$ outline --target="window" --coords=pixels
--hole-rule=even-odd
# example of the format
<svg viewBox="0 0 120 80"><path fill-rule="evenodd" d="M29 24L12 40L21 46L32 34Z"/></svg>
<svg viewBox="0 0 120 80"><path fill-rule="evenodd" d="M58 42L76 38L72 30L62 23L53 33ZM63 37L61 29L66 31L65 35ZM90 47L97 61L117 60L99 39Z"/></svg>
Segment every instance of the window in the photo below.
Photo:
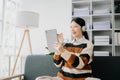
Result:
<svg viewBox="0 0 120 80"><path fill-rule="evenodd" d="M2 43L2 31L3 23L2 25L3 21L3 17L2 19L3 15L3 0L0 0L0 47Z"/></svg>
<svg viewBox="0 0 120 80"><path fill-rule="evenodd" d="M18 1L20 0L0 0L0 47L1 45L0 49L0 53L2 53L0 57L0 66L1 64L0 73L0 78L3 77L10 75L11 68L10 65L11 65L10 62L13 63L14 63L14 60L13 60L9 58L13 58L9 56L5 56L8 55L15 54L15 19L16 15L15 15L17 11ZM4 65L1 65L2 64Z"/></svg>

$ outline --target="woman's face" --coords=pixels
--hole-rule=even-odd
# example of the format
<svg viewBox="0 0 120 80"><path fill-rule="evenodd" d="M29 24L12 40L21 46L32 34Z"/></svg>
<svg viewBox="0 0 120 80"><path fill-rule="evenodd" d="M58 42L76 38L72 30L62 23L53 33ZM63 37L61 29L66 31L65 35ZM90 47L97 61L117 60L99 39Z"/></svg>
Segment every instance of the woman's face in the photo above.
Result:
<svg viewBox="0 0 120 80"><path fill-rule="evenodd" d="M71 33L74 38L80 38L82 35L82 30L80 25L73 21L71 23Z"/></svg>

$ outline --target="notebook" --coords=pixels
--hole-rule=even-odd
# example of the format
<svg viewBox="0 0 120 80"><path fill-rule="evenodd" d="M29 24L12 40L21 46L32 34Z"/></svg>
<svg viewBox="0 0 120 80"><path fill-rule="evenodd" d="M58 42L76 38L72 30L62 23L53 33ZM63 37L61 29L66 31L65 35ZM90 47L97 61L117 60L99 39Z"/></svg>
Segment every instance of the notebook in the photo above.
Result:
<svg viewBox="0 0 120 80"><path fill-rule="evenodd" d="M46 38L49 51L50 52L56 52L56 44L58 41L57 34L57 30L55 29L49 29L51 30L46 30L45 32L46 34Z"/></svg>

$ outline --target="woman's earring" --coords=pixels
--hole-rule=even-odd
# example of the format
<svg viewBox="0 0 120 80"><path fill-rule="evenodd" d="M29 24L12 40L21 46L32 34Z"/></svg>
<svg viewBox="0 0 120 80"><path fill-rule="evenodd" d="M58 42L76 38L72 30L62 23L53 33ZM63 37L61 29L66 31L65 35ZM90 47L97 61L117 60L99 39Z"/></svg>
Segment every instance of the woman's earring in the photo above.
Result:
<svg viewBox="0 0 120 80"><path fill-rule="evenodd" d="M84 25L82 28L83 33L84 32L86 31L86 27Z"/></svg>

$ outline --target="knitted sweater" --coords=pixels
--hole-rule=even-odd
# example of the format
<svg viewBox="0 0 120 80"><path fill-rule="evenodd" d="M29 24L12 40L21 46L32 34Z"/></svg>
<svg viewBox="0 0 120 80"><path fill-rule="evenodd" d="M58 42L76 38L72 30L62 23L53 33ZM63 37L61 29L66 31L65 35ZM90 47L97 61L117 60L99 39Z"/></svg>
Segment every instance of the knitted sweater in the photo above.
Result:
<svg viewBox="0 0 120 80"><path fill-rule="evenodd" d="M64 80L85 80L86 77L91 77L92 75L92 71L90 63L92 62L93 50L93 44L88 40L83 37L84 38L79 39L81 40L76 41L74 40L70 43L66 43L64 46L65 51L64 52L60 54L61 53L55 53L53 57L55 65L58 67L60 67L60 69L57 75L58 76L62 78Z"/></svg>

